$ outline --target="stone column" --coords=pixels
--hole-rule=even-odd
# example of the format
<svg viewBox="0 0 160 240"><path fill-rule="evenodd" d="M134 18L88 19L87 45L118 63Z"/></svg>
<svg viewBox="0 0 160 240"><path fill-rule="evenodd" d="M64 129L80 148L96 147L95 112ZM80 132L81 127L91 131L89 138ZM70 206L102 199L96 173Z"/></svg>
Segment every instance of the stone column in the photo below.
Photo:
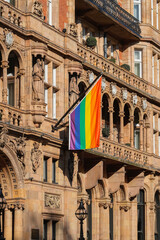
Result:
<svg viewBox="0 0 160 240"><path fill-rule="evenodd" d="M120 240L129 240L130 238L130 225L129 227L130 222L130 218L129 209L131 208L129 202L123 202L125 203L121 203L120 208L121 212L120 213L120 225L121 223L120 230Z"/></svg>
<svg viewBox="0 0 160 240"><path fill-rule="evenodd" d="M110 134L109 139L112 140L113 140L113 107L109 107L109 122L110 130Z"/></svg>
<svg viewBox="0 0 160 240"><path fill-rule="evenodd" d="M134 145L134 134L133 136L134 130L134 125L133 120L134 122L134 117L132 116L130 116L130 143L132 148Z"/></svg>
<svg viewBox="0 0 160 240"><path fill-rule="evenodd" d="M149 146L150 142L149 135L150 123L147 123L146 126L146 151L149 152Z"/></svg>
<svg viewBox="0 0 160 240"><path fill-rule="evenodd" d="M154 235L155 231L155 213L156 215L155 210L155 203L153 202L149 202L151 203L147 203L148 210L149 216L149 224L148 222L149 227L147 236L149 236L145 239L148 240L153 240L155 239Z"/></svg>
<svg viewBox="0 0 160 240"><path fill-rule="evenodd" d="M14 220L15 218L14 225L14 238L17 240L22 240L23 238L23 214L24 206L21 204L17 204L15 207L15 216Z"/></svg>
<svg viewBox="0 0 160 240"><path fill-rule="evenodd" d="M99 240L108 240L110 239L109 234L110 233L109 226L109 215L110 199L109 201L107 200L108 201L103 201L99 203L99 209L100 207L99 212Z"/></svg>
<svg viewBox="0 0 160 240"><path fill-rule="evenodd" d="M2 95L2 99L3 103L7 104L7 69L9 66L8 65L8 61L2 61L2 65L1 66L3 69L3 86Z"/></svg>
<svg viewBox="0 0 160 240"><path fill-rule="evenodd" d="M24 69L20 69L19 71L20 79L20 108L23 109L24 109L24 101L25 95L24 94L25 90L24 89L25 84L24 83L24 78L25 70Z"/></svg>
<svg viewBox="0 0 160 240"><path fill-rule="evenodd" d="M123 130L124 126L124 113L122 112L121 111L119 115L120 119L120 143L123 143L123 134L124 130L123 132L124 128Z"/></svg>
<svg viewBox="0 0 160 240"><path fill-rule="evenodd" d="M143 120L141 120L139 121L140 125L140 149L142 152L143 148Z"/></svg>
<svg viewBox="0 0 160 240"><path fill-rule="evenodd" d="M9 208L8 206L5 210L4 215L5 213L4 222L4 236L6 240L12 240L12 212Z"/></svg>

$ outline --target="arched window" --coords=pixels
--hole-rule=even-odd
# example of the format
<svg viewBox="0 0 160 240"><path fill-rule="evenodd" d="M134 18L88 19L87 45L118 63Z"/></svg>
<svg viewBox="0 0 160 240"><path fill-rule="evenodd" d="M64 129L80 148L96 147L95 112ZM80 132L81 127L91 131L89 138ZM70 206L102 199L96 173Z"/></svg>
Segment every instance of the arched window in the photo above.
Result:
<svg viewBox="0 0 160 240"><path fill-rule="evenodd" d="M136 108L134 112L134 146L136 149L140 149L140 131L139 116L139 109Z"/></svg>
<svg viewBox="0 0 160 240"><path fill-rule="evenodd" d="M15 53L15 52L12 51L9 55L8 61L9 63L9 68L7 70L7 79L8 97L8 104L12 106L19 107L20 107L20 79L18 75L19 68L19 64L18 59Z"/></svg>
<svg viewBox="0 0 160 240"><path fill-rule="evenodd" d="M159 240L160 238L160 195L158 191L157 191L155 195L155 240Z"/></svg>
<svg viewBox="0 0 160 240"><path fill-rule="evenodd" d="M145 203L144 194L144 190L140 190L139 195L137 197L137 222L138 220L137 224L138 236L138 240L145 240Z"/></svg>
<svg viewBox="0 0 160 240"><path fill-rule="evenodd" d="M109 107L108 102L108 100L106 95L103 95L102 102L103 103L102 110L102 136L108 138L109 136L109 118L108 105Z"/></svg>
<svg viewBox="0 0 160 240"><path fill-rule="evenodd" d="M114 101L113 108L114 106L113 121L113 139L115 142L119 142L120 140L120 116L119 118L120 111L119 106L119 102L116 98Z"/></svg>
<svg viewBox="0 0 160 240"><path fill-rule="evenodd" d="M125 104L124 109L124 144L128 145L129 147L130 145L130 112L129 105L127 104Z"/></svg>

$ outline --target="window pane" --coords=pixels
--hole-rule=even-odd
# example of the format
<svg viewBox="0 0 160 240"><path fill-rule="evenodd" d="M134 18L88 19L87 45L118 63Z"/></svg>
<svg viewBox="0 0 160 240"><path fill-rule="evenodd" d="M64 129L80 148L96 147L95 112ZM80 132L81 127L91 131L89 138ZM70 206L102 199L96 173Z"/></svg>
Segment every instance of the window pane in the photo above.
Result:
<svg viewBox="0 0 160 240"><path fill-rule="evenodd" d="M54 159L52 161L52 182L55 183L56 181L56 163Z"/></svg>
<svg viewBox="0 0 160 240"><path fill-rule="evenodd" d="M14 106L14 83L9 83L8 86L8 104L12 106Z"/></svg>
<svg viewBox="0 0 160 240"><path fill-rule="evenodd" d="M52 221L52 240L56 240L56 222L54 221Z"/></svg>
<svg viewBox="0 0 160 240"><path fill-rule="evenodd" d="M139 11L139 5L134 5L134 17L138 19L139 20L140 20L139 17L140 12Z"/></svg>
<svg viewBox="0 0 160 240"><path fill-rule="evenodd" d="M138 76L140 77L141 75L140 63L135 63L135 69L134 67L135 72L134 73Z"/></svg>
<svg viewBox="0 0 160 240"><path fill-rule="evenodd" d="M135 60L141 60L141 51L135 51L134 54Z"/></svg>
<svg viewBox="0 0 160 240"><path fill-rule="evenodd" d="M44 157L43 166L43 179L46 183L47 181L47 159L49 158Z"/></svg>
<svg viewBox="0 0 160 240"><path fill-rule="evenodd" d="M47 240L47 225L48 221L47 220L43 220L43 240Z"/></svg>

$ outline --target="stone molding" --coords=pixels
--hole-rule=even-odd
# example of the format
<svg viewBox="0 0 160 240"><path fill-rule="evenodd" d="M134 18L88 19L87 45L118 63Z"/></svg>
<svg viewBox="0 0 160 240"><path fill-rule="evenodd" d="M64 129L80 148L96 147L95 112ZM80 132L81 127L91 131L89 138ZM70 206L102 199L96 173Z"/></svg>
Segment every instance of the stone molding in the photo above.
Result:
<svg viewBox="0 0 160 240"><path fill-rule="evenodd" d="M129 211L131 208L130 203L128 202L122 202L124 203L120 203L120 208L119 206L120 210L123 210L125 212Z"/></svg>

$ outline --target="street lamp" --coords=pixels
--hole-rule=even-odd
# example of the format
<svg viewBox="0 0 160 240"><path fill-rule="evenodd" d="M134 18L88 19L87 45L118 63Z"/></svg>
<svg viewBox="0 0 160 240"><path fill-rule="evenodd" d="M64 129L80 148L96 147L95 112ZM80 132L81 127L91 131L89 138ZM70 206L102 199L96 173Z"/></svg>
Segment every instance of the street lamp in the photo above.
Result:
<svg viewBox="0 0 160 240"><path fill-rule="evenodd" d="M2 223L1 217L2 219L2 213L5 208L7 203L6 202L6 198L5 200L3 193L2 192L1 183L0 186L0 240L5 240L4 236L3 235L1 223Z"/></svg>
<svg viewBox="0 0 160 240"><path fill-rule="evenodd" d="M80 222L80 236L79 240L85 240L85 238L83 236L83 223L84 219L88 216L88 213L84 206L82 198L79 205L79 206L75 213L75 214L78 220L79 218Z"/></svg>

